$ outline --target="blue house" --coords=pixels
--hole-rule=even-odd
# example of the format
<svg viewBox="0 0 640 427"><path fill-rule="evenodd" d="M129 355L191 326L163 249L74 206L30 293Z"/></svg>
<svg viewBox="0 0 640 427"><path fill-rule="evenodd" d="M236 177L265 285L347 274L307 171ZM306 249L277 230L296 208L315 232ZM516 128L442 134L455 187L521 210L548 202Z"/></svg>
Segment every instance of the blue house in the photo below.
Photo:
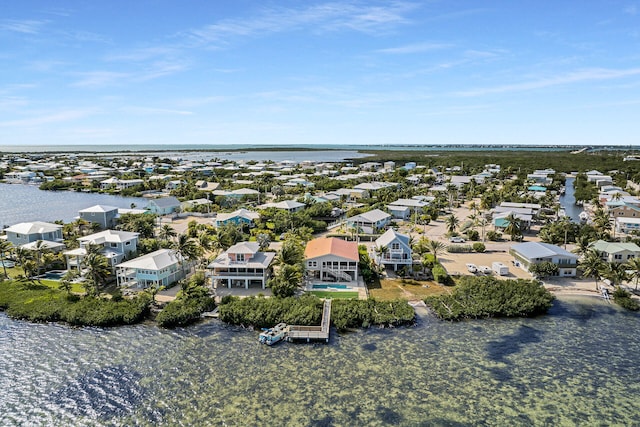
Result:
<svg viewBox="0 0 640 427"><path fill-rule="evenodd" d="M174 213L180 210L181 203L177 198L173 197L167 197L163 198L153 199L147 204L147 209L151 212L158 215L166 215Z"/></svg>
<svg viewBox="0 0 640 427"><path fill-rule="evenodd" d="M216 228L226 224L243 225L254 226L254 221L260 218L260 214L259 213L242 208L230 213L219 213L214 221Z"/></svg>

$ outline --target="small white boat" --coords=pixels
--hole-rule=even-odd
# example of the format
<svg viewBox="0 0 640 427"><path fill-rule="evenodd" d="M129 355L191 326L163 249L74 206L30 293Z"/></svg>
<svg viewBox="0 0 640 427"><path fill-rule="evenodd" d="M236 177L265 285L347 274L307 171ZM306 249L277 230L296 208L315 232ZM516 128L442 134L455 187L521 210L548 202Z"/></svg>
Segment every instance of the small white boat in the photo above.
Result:
<svg viewBox="0 0 640 427"><path fill-rule="evenodd" d="M579 217L580 221L584 223L588 221L589 217L589 215L586 211L582 211L579 215Z"/></svg>
<svg viewBox="0 0 640 427"><path fill-rule="evenodd" d="M259 335L259 342L270 346L286 338L289 329L287 323L280 323L275 326L264 331Z"/></svg>

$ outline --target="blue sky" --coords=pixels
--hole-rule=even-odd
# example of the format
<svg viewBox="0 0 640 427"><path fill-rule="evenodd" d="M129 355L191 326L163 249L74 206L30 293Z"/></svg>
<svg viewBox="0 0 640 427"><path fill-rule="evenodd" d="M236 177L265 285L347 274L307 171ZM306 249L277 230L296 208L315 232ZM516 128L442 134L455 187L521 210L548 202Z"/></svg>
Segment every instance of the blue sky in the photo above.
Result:
<svg viewBox="0 0 640 427"><path fill-rule="evenodd" d="M5 1L0 7L0 145L125 144L467 144L640 145L640 1L591 0L569 1L453 1L269 1L223 0L47 1Z"/></svg>

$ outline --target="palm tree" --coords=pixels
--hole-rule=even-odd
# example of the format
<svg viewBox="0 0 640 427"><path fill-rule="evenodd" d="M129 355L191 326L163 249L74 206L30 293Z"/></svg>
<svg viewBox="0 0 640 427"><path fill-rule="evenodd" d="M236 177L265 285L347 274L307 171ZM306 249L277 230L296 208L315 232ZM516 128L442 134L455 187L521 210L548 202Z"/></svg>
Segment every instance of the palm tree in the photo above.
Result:
<svg viewBox="0 0 640 427"><path fill-rule="evenodd" d="M258 242L260 251L263 251L267 249L271 243L271 238L268 233L261 233L256 236L256 241Z"/></svg>
<svg viewBox="0 0 640 427"><path fill-rule="evenodd" d="M522 235L522 223L520 219L512 212L504 219L509 223L505 228L505 232L510 235L512 241L516 240L516 238Z"/></svg>
<svg viewBox="0 0 640 427"><path fill-rule="evenodd" d="M620 287L624 281L628 280L628 275L626 269L626 264L622 263L614 263L610 262L605 264L605 266L602 272L602 276L609 280L611 284L614 288Z"/></svg>
<svg viewBox="0 0 640 427"><path fill-rule="evenodd" d="M638 281L640 278L640 258L633 258L627 262L627 268L632 271L631 273L631 277L635 279L635 289L637 292L638 286Z"/></svg>
<svg viewBox="0 0 640 427"><path fill-rule="evenodd" d="M459 222L458 218L454 215L452 214L446 218L446 221L447 229L449 233L453 233L458 228Z"/></svg>
<svg viewBox="0 0 640 427"><path fill-rule="evenodd" d="M9 277L8 276L5 263L4 262L6 259L6 254L10 251L12 247L12 243L4 240L0 241L0 261L2 264L5 279Z"/></svg>
<svg viewBox="0 0 640 427"><path fill-rule="evenodd" d="M374 252L376 255L376 262L378 265L382 265L382 261L384 256L388 251L388 247L384 245L379 246L375 244L374 248Z"/></svg>
<svg viewBox="0 0 640 427"><path fill-rule="evenodd" d="M295 240L286 240L283 244L280 250L276 255L274 259L275 265L299 265L303 263L304 257L304 249L300 243Z"/></svg>
<svg viewBox="0 0 640 427"><path fill-rule="evenodd" d="M111 268L106 257L99 253L91 252L84 258L83 262L84 266L85 288L88 294L92 295L96 295L101 286L105 284L107 279L111 274Z"/></svg>
<svg viewBox="0 0 640 427"><path fill-rule="evenodd" d="M201 254L202 250L195 241L195 240L184 234L180 234L177 240L174 245L174 249L181 259L180 261L184 274L184 262L193 260L198 258Z"/></svg>
<svg viewBox="0 0 640 427"><path fill-rule="evenodd" d="M589 249L583 257L580 263L581 268L583 277L590 277L595 279L596 290L599 290L598 284L598 280L604 267L604 262L598 253L594 249Z"/></svg>
<svg viewBox="0 0 640 427"><path fill-rule="evenodd" d="M168 241L173 238L177 236L176 232L170 224L164 224L160 229L158 232L158 238L165 241Z"/></svg>
<svg viewBox="0 0 640 427"><path fill-rule="evenodd" d="M430 240L427 245L428 250L434 255L434 259L438 260L436 259L438 254L446 249L446 245L443 243L439 241L434 240Z"/></svg>
<svg viewBox="0 0 640 427"><path fill-rule="evenodd" d="M586 235L581 235L583 236L579 236L576 240L576 246L572 251L572 252L577 254L582 257L583 256L588 252L590 244L591 244L591 239Z"/></svg>

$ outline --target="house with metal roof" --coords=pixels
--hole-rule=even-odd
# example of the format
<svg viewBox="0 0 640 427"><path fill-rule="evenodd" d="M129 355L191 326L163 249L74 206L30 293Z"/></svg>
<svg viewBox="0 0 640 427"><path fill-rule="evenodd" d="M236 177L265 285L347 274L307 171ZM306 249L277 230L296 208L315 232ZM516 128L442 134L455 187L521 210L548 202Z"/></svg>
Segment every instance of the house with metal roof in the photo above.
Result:
<svg viewBox="0 0 640 427"><path fill-rule="evenodd" d="M79 218L92 223L99 224L100 228L107 229L115 227L117 223L118 211L118 207L103 205L96 205L91 207L83 209L79 211Z"/></svg>
<svg viewBox="0 0 640 427"><path fill-rule="evenodd" d="M578 262L578 256L558 246L546 243L538 242L526 242L518 244L512 246L509 252L523 268L528 271L530 266L534 264L538 264L544 262L550 262L558 266L558 276L563 277L574 277L576 274L576 270Z"/></svg>
<svg viewBox="0 0 640 427"><path fill-rule="evenodd" d="M599 240L592 243L589 247L597 252L603 260L612 263L623 263L640 256L640 247L634 243L629 242L625 243L619 242L607 242L603 240Z"/></svg>
<svg viewBox="0 0 640 427"><path fill-rule="evenodd" d="M47 241L59 243L63 241L62 230L62 226L63 225L38 221L15 224L5 229L6 236L6 240L10 242L15 246L21 246L33 242L40 241Z"/></svg>
<svg viewBox="0 0 640 427"><path fill-rule="evenodd" d="M254 225L254 221L260 218L260 214L256 212L242 208L230 213L218 213L214 221L214 224L217 228L226 224L245 225L252 226Z"/></svg>
<svg viewBox="0 0 640 427"><path fill-rule="evenodd" d="M347 226L359 229L358 233L374 234L383 229L391 220L391 215L379 209L373 209L373 210L347 218Z"/></svg>
<svg viewBox="0 0 640 427"><path fill-rule="evenodd" d="M271 275L271 264L275 256L274 252L260 252L258 242L241 242L232 246L210 263L207 268L209 272L208 276L212 278L214 286L221 285L225 285L229 288L240 286L248 289L251 287L259 287L265 290L268 279Z"/></svg>
<svg viewBox="0 0 640 427"><path fill-rule="evenodd" d="M376 240L373 249L373 257L378 265L383 265L388 268L393 268L394 272L400 267L411 266L413 262L412 257L412 251L409 236L401 234L390 228Z"/></svg>
<svg viewBox="0 0 640 427"><path fill-rule="evenodd" d="M171 197L166 197L154 199L150 200L146 208L153 213L159 215L168 215L178 211L180 209L181 205L180 201L176 197L170 196Z"/></svg>
<svg viewBox="0 0 640 427"><path fill-rule="evenodd" d="M108 259L109 265L113 267L136 252L139 233L133 232L114 230L106 230L96 233L78 238L79 248L74 249L64 252L67 264L67 269L76 268L80 269L84 258L87 254L90 246L100 246L99 252Z"/></svg>
<svg viewBox="0 0 640 427"><path fill-rule="evenodd" d="M191 268L183 264L183 260L179 253L173 250L167 249L161 249L131 260L116 265L116 277L118 286L142 288L168 286L185 277Z"/></svg>

